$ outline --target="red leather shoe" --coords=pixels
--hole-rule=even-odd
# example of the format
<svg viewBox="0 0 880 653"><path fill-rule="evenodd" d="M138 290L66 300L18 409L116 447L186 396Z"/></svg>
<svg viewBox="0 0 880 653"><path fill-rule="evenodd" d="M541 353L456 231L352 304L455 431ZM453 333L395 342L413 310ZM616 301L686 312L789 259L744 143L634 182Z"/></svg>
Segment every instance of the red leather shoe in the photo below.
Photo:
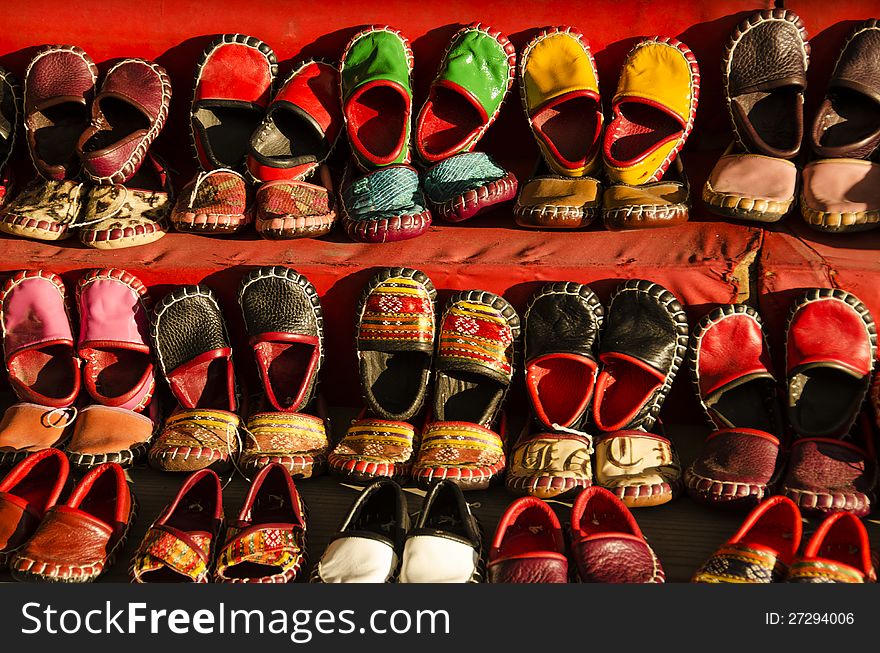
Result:
<svg viewBox="0 0 880 653"><path fill-rule="evenodd" d="M203 171L209 171L221 168L242 169L245 165L250 137L259 125L270 100L271 86L277 70L277 61L271 48L259 39L241 34L224 34L216 37L204 51L197 66L191 112L191 135L194 154Z"/></svg>
<svg viewBox="0 0 880 653"><path fill-rule="evenodd" d="M55 505L68 479L69 465L66 456L58 449L45 449L26 458L13 467L0 482L0 569L4 568L10 556L30 539L44 517L48 509Z"/></svg>
<svg viewBox="0 0 880 653"><path fill-rule="evenodd" d="M488 567L489 583L567 583L569 566L565 551L564 535L558 518L548 503L534 497L526 496L518 499L509 506L499 521L489 554Z"/></svg>
<svg viewBox="0 0 880 653"><path fill-rule="evenodd" d="M738 531L726 544L716 551L697 572L691 582L696 583L764 583L783 582L800 545L802 533L801 515L796 504L786 497L774 496L762 503L750 513Z"/></svg>
<svg viewBox="0 0 880 653"><path fill-rule="evenodd" d="M803 583L857 583L876 582L877 578L872 559L868 534L864 524L856 517L849 513L838 512L827 517L810 539L803 554L793 563L786 582Z"/></svg>
<svg viewBox="0 0 880 653"><path fill-rule="evenodd" d="M839 289L810 289L794 302L788 324L786 339L787 405L789 422L798 435L809 437L838 437L846 434L854 424L870 383L876 349L877 337L874 321L866 306L855 295Z"/></svg>
<svg viewBox="0 0 880 653"><path fill-rule="evenodd" d="M601 487L594 486L581 491L573 504L571 518L572 555L580 582L615 583L665 583L665 575L659 560L645 539L631 512L615 495Z"/></svg>
<svg viewBox="0 0 880 653"><path fill-rule="evenodd" d="M15 580L74 583L93 582L112 565L117 553L123 549L128 532L136 517L136 501L131 493L122 468L116 463L106 463L95 468L83 477L74 489L66 503L50 508L33 537L12 556L9 565Z"/></svg>

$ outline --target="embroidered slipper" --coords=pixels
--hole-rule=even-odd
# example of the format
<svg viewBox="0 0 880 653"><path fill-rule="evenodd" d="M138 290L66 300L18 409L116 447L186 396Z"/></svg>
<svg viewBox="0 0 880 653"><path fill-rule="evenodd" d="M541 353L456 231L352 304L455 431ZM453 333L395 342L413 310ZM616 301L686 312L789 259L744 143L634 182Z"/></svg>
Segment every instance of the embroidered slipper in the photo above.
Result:
<svg viewBox="0 0 880 653"><path fill-rule="evenodd" d="M780 435L784 428L778 399L777 380L774 373L762 321L756 310L744 304L733 304L718 307L702 318L692 332L688 359L691 376L698 400L709 422L717 429L740 428L757 430Z"/></svg>
<svg viewBox="0 0 880 653"><path fill-rule="evenodd" d="M2 327L3 347L10 386L22 400L54 408L69 407L75 402L81 387L79 363L75 350L65 288L60 277L53 273L39 270L17 272L7 280L0 292L0 323Z"/></svg>
<svg viewBox="0 0 880 653"><path fill-rule="evenodd" d="M227 525L225 544L218 554L214 578L215 582L236 583L285 583L294 581L304 561L306 552L306 532L305 507L290 475L282 465L272 463L262 469L252 482L237 519Z"/></svg>
<svg viewBox="0 0 880 653"><path fill-rule="evenodd" d="M116 557L124 548L128 534L137 514L137 504L126 480L125 473L116 463L107 463L93 469L80 480L65 503L51 507L34 534L10 559L9 567L15 580L72 583L93 582L113 565ZM70 546L70 542L76 542L78 546Z"/></svg>
<svg viewBox="0 0 880 653"><path fill-rule="evenodd" d="M394 165L372 171L357 179L352 178L352 165L346 167L341 184L340 201L343 227L350 238L356 242L375 243L393 242L417 237L426 231L431 224L431 215L421 188L417 170L409 166Z"/></svg>
<svg viewBox="0 0 880 653"><path fill-rule="evenodd" d="M559 282L545 285L531 297L524 315L526 388L534 416L543 429L578 428L588 414L598 371L595 353L604 316L604 311L597 296L588 286L571 282Z"/></svg>
<svg viewBox="0 0 880 653"><path fill-rule="evenodd" d="M780 493L792 499L803 511L816 514L840 511L850 512L857 516L868 515L876 498L876 487L878 476L876 452L872 442L872 436L868 436L854 442L834 439L813 437L797 439L791 447L785 475L780 486Z"/></svg>
<svg viewBox="0 0 880 653"><path fill-rule="evenodd" d="M0 467L17 463L34 453L50 448L63 449L71 434L71 429L76 416L74 408L51 408L31 403L17 403L6 409L0 422Z"/></svg>
<svg viewBox="0 0 880 653"><path fill-rule="evenodd" d="M636 185L660 181L682 148L693 128L700 90L700 74L696 58L685 44L673 38L656 36L637 42L625 59L612 103L613 118L604 133L603 152L606 171L611 182Z"/></svg>
<svg viewBox="0 0 880 653"><path fill-rule="evenodd" d="M156 308L152 317L151 334L160 370L180 406L166 421L163 431L155 441L149 453L150 464L165 471L195 471L209 466L224 472L232 463L232 456L238 454L238 401L231 349L223 316L213 292L205 286L182 286L167 295Z"/></svg>
<svg viewBox="0 0 880 653"><path fill-rule="evenodd" d="M255 228L262 237L269 239L290 239L321 236L330 232L337 221L335 195L329 169L322 165L318 173L321 183L317 184L301 181L276 180L262 184L256 194Z"/></svg>
<svg viewBox="0 0 880 653"><path fill-rule="evenodd" d="M645 539L633 515L624 504L610 492L600 487L591 487L580 493L572 506L571 521L572 554L579 582L602 583L665 583L665 574L656 555Z"/></svg>
<svg viewBox="0 0 880 653"><path fill-rule="evenodd" d="M313 174L329 156L339 138L344 123L339 100L340 79L337 65L323 61L309 60L299 64L282 83L279 90L268 107L262 121L250 137L247 165L249 174L257 181L266 182L276 180L302 180Z"/></svg>
<svg viewBox="0 0 880 653"><path fill-rule="evenodd" d="M818 230L833 233L862 231L876 228L880 222L880 163L857 159L835 158L814 161L804 167L800 203L801 215L808 225Z"/></svg>
<svg viewBox="0 0 880 653"><path fill-rule="evenodd" d="M344 519L339 530L332 538L312 573L310 582L321 583L389 583L395 580L410 524L405 494L397 483L390 479L384 478L375 481L361 492Z"/></svg>
<svg viewBox="0 0 880 653"><path fill-rule="evenodd" d="M209 583L212 564L213 554L223 523L223 501L221 484L216 472L207 469L194 472L188 476L170 503L166 505L147 531L133 558L130 573L133 582L139 583L188 581L198 583Z"/></svg>
<svg viewBox="0 0 880 653"><path fill-rule="evenodd" d="M173 194L170 177L165 164L151 153L147 153L144 163L126 185L96 186L90 190L82 218L79 222L79 238L84 245L100 250L119 249L148 244L163 237L167 229L167 220L173 205Z"/></svg>
<svg viewBox="0 0 880 653"><path fill-rule="evenodd" d="M70 441L65 449L71 464L80 470L86 470L107 462L114 462L125 468L129 467L138 462L148 449L156 428L157 410L151 410L152 415L141 414L121 408L99 405L91 405L79 411Z"/></svg>
<svg viewBox="0 0 880 653"><path fill-rule="evenodd" d="M591 437L565 433L539 432L520 439L512 450L505 481L507 489L514 493L531 495L543 499L560 498L592 485L592 461L593 445Z"/></svg>
<svg viewBox="0 0 880 653"><path fill-rule="evenodd" d="M340 64L340 90L347 134L356 163L365 171L381 166L409 164L411 157L412 80L413 56L409 42L401 33L388 26L372 25L354 35L345 47Z"/></svg>
<svg viewBox="0 0 880 653"><path fill-rule="evenodd" d="M406 539L403 551L399 579L399 583L479 583L483 581L485 564L482 558L482 542L481 527L456 483L445 481L434 486L426 495L421 509Z"/></svg>
<svg viewBox="0 0 880 653"><path fill-rule="evenodd" d="M877 344L876 326L867 307L852 294L839 289L810 289L792 304L786 334L787 409L789 422L798 435L809 437L835 437L845 435L854 424L870 384Z"/></svg>
<svg viewBox="0 0 880 653"><path fill-rule="evenodd" d="M567 583L569 579L569 568L564 537L559 519L547 503L534 497L521 497L509 505L500 519L496 529L488 559L487 571L489 583Z"/></svg>
<svg viewBox="0 0 880 653"><path fill-rule="evenodd" d="M5 569L7 562L12 555L31 538L48 510L56 504L68 480L69 468L67 459L62 452L50 448L31 455L17 464L0 481L0 569Z"/></svg>
<svg viewBox="0 0 880 653"><path fill-rule="evenodd" d="M870 157L880 143L880 125L876 117L877 103L880 103L880 75L877 71L877 64L880 59L880 19L868 19L856 25L844 44L832 74L824 100L815 117L810 137L813 151L822 158L843 157L859 159Z"/></svg>
<svg viewBox="0 0 880 653"><path fill-rule="evenodd" d="M317 291L306 277L289 268L278 266L256 268L241 281L238 299L266 397L270 405L277 411L295 412L306 409L314 398L324 357L323 315Z"/></svg>
<svg viewBox="0 0 880 653"><path fill-rule="evenodd" d="M773 491L780 471L780 440L767 432L749 428L726 428L714 432L707 437L700 453L684 472L684 483L689 495L696 501L709 505L736 509L753 508Z"/></svg>
<svg viewBox="0 0 880 653"><path fill-rule="evenodd" d="M3 207L10 195L12 187L12 176L8 165L19 131L19 124L22 101L22 89L15 77L0 66L0 207Z"/></svg>
<svg viewBox="0 0 880 653"><path fill-rule="evenodd" d="M48 180L38 177L25 186L22 190L3 210L0 220L0 230L11 235L45 241L57 241L70 237L83 209L85 197L84 184L74 180Z"/></svg>
<svg viewBox="0 0 880 653"><path fill-rule="evenodd" d="M373 276L362 291L357 309L358 321L357 351L363 399L371 412L383 419L405 422L412 419L421 409L427 395L435 338L435 303L437 294L432 282L423 272L409 268L383 268Z"/></svg>
<svg viewBox="0 0 880 653"><path fill-rule="evenodd" d="M864 525L855 515L839 512L830 515L825 519L810 539L802 555L797 558L789 570L786 582L795 583L856 583L877 582L877 577L872 558L869 537Z"/></svg>
<svg viewBox="0 0 880 653"><path fill-rule="evenodd" d="M689 220L690 197L690 186L679 156L677 157L664 176L662 180L638 185L630 185L619 183L607 186L604 192L602 202L602 214L605 228L612 231L669 227L685 223Z"/></svg>
<svg viewBox="0 0 880 653"><path fill-rule="evenodd" d="M726 217L756 222L770 223L779 221L789 212L795 201L798 183L798 170L796 165L789 160L737 151L731 144L715 165L703 188L702 198L711 212Z"/></svg>
<svg viewBox="0 0 880 653"><path fill-rule="evenodd" d="M790 499L780 496L775 496L766 500L751 512L735 535L711 556L696 573L691 582L696 583L766 583L783 582L799 548L802 534L802 525L800 511Z"/></svg>
<svg viewBox="0 0 880 653"><path fill-rule="evenodd" d="M107 268L87 272L77 283L76 297L80 321L80 329L77 344L77 354L83 362L83 385L93 400L103 405L139 412L151 401L156 382L149 341L149 313L150 301L147 289L137 277L121 269Z"/></svg>
<svg viewBox="0 0 880 653"><path fill-rule="evenodd" d="M658 284L643 280L630 280L621 285L615 293L607 310L600 349L599 359L603 367L597 379L593 407L593 419L599 429L606 432L640 428L650 429L655 422L687 350L688 340L687 318L680 304L673 294Z"/></svg>
<svg viewBox="0 0 880 653"><path fill-rule="evenodd" d="M61 181L75 177L79 172L81 166L76 154L77 140L90 124L89 106L94 96L98 70L91 58L81 48L70 45L47 45L39 48L26 69L24 87L24 117L25 135L31 159L38 173L47 180Z"/></svg>
<svg viewBox="0 0 880 653"><path fill-rule="evenodd" d="M798 154L803 136L803 105L810 51L806 30L800 18L793 12L783 9L756 11L741 22L728 39L722 58L722 79L730 115L737 142L746 152L784 159L792 159Z"/></svg>
<svg viewBox="0 0 880 653"><path fill-rule="evenodd" d="M254 220L253 192L251 188L242 175L230 169L216 169L206 173L204 171L184 187L171 213L171 221L177 231L201 233L207 235L235 233L249 225Z"/></svg>
<svg viewBox="0 0 880 653"><path fill-rule="evenodd" d="M223 34L217 36L204 50L197 65L190 115L191 125L191 142L194 155L202 170L207 171L224 168L241 169L245 166L249 141L255 129L259 126L270 100L272 83L277 71L276 57L271 48L259 39L241 34Z"/></svg>
<svg viewBox="0 0 880 653"><path fill-rule="evenodd" d="M327 456L330 443L328 436L329 428L324 418L302 413L280 412L261 412L253 415L248 419L242 451L238 460L238 466L244 472L253 472L273 463L283 465L293 478L312 478L323 473L327 465Z"/></svg>
<svg viewBox="0 0 880 653"><path fill-rule="evenodd" d="M514 205L513 210L517 224L522 227L544 229L577 229L589 226L599 214L602 198L602 189L600 180L588 176L576 177L567 177L547 173L546 164L539 163L536 173L532 177L521 189Z"/></svg>
<svg viewBox="0 0 880 653"><path fill-rule="evenodd" d="M437 74L431 84L428 97L417 118L415 145L420 158L427 163L436 163L452 156L472 150L496 119L514 80L516 61L515 47L504 34L484 24L474 22L454 34L443 55Z"/></svg>
<svg viewBox="0 0 880 653"><path fill-rule="evenodd" d="M344 437L334 448L329 456L329 468L332 473L344 477L347 481L355 483L370 483L377 478L390 477L402 483L409 478L414 460L414 454L420 439L414 427L410 423L383 419L361 418L352 421Z"/></svg>
<svg viewBox="0 0 880 653"><path fill-rule="evenodd" d="M480 152L465 152L448 158L437 163L425 170L423 174L423 184L425 195L433 214L449 222L460 222L476 216L495 206L512 200L516 197L517 181L514 175L497 164L490 155Z"/></svg>
<svg viewBox="0 0 880 653"><path fill-rule="evenodd" d="M681 489L681 467L670 440L656 434L633 430L627 430L604 435L596 442L595 449L596 484L609 490L630 508L657 506L669 502L679 494Z"/></svg>
<svg viewBox="0 0 880 653"><path fill-rule="evenodd" d="M127 182L137 171L144 160L149 148L164 126L169 110L172 89L170 79L164 68L154 62L134 58L123 60L113 65L106 74L100 88L91 105L91 123L78 138L76 151L86 175L97 184L121 184Z"/></svg>
<svg viewBox="0 0 880 653"><path fill-rule="evenodd" d="M531 40L522 51L519 64L520 90L523 108L544 160L554 176L578 178L597 173L599 168L603 118L597 69L589 44L582 34L572 27L556 27L545 29ZM566 184L565 188L575 188L583 185Z"/></svg>

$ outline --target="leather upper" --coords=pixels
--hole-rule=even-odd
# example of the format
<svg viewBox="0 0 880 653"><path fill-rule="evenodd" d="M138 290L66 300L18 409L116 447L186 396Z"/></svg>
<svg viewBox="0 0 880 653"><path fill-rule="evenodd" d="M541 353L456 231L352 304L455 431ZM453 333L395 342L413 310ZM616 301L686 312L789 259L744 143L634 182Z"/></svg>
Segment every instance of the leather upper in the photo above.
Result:
<svg viewBox="0 0 880 653"><path fill-rule="evenodd" d="M102 455L122 452L146 445L152 437L155 427L153 421L147 416L121 408L98 405L93 405L80 410L76 420L68 451L83 454Z"/></svg>
<svg viewBox="0 0 880 653"><path fill-rule="evenodd" d="M595 457L596 483L605 488L622 490L625 495L630 487L633 491L640 486L656 486L654 493L670 495L680 485L681 469L676 455L669 440L661 436L645 432L628 430L611 433L601 438L595 445Z"/></svg>
<svg viewBox="0 0 880 653"><path fill-rule="evenodd" d="M790 202L794 199L798 178L798 168L788 160L763 155L741 153L743 154L726 154L720 158L710 174L708 182L714 191L728 195L779 202Z"/></svg>
<svg viewBox="0 0 880 653"><path fill-rule="evenodd" d="M565 546L561 526L553 510L542 500L527 496L516 500L510 505L500 519L493 539L488 561L488 571L489 583L568 583L568 561L565 555Z"/></svg>
<svg viewBox="0 0 880 653"><path fill-rule="evenodd" d="M732 428L717 431L708 436L701 452L688 470L704 478L717 482L767 486L773 477L775 472L780 448L779 440L774 436L757 430L741 428Z"/></svg>
<svg viewBox="0 0 880 653"><path fill-rule="evenodd" d="M815 160L803 168L802 205L810 210L826 213L849 213L862 214L870 212L880 212L880 164L869 161L844 158Z"/></svg>
<svg viewBox="0 0 880 653"><path fill-rule="evenodd" d="M34 452L49 448L62 446L70 436L72 423L69 413L60 413L47 407L32 403L17 403L6 409L0 422L0 453L25 451Z"/></svg>

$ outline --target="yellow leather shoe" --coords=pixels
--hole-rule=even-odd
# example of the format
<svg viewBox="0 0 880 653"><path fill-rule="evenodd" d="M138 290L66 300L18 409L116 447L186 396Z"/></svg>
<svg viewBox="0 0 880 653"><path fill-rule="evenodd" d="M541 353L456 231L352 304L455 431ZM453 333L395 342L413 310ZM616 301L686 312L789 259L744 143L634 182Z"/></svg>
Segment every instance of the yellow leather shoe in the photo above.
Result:
<svg viewBox="0 0 880 653"><path fill-rule="evenodd" d="M676 158L692 130L698 102L700 81L699 67L691 50L678 40L668 37L654 37L637 43L627 56L620 74L617 91L612 102L613 118L605 133L603 147L604 161L610 181L631 185L639 185L659 181Z"/></svg>
<svg viewBox="0 0 880 653"><path fill-rule="evenodd" d="M613 231L666 227L685 223L689 218L690 194L688 180L678 157L663 180L640 185L614 184L607 187L604 192L602 214L605 227Z"/></svg>
<svg viewBox="0 0 880 653"><path fill-rule="evenodd" d="M580 177L595 172L598 167L603 120L596 67L589 45L581 34L571 27L547 28L528 43L521 55L519 68L521 99L530 126L547 164L554 173L567 177Z"/></svg>

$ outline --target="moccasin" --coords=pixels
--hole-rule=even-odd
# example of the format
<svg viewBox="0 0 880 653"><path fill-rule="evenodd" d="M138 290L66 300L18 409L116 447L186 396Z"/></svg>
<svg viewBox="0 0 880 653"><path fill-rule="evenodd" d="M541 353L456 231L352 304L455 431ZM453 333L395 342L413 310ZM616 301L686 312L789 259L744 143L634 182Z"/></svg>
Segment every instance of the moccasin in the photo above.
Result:
<svg viewBox="0 0 880 653"><path fill-rule="evenodd" d="M209 172L199 174L183 188L171 212L171 221L177 231L200 233L206 235L223 235L240 231L254 220L254 203L252 189L243 176L239 173L229 169L216 169Z"/></svg>
<svg viewBox="0 0 880 653"><path fill-rule="evenodd" d="M522 186L513 208L517 224L523 227L541 229L576 229L589 226L599 214L602 200L602 186L599 180L589 176L575 177L538 173Z"/></svg>
<svg viewBox="0 0 880 653"><path fill-rule="evenodd" d="M546 502L534 497L521 497L510 504L500 519L492 542L487 565L489 583L567 583L569 579L569 566L562 527L557 516Z"/></svg>
<svg viewBox="0 0 880 653"><path fill-rule="evenodd" d="M671 501L681 490L681 470L677 456L670 440L657 434L628 430L604 435L595 443L596 484L611 491L627 506L632 508L656 506Z"/></svg>
<svg viewBox="0 0 880 653"><path fill-rule="evenodd" d="M255 226L258 233L266 239L279 240L321 236L331 231L337 221L336 200L329 170L326 166L321 166L318 173L319 183L283 179L267 182L261 185L256 193Z"/></svg>
<svg viewBox="0 0 880 653"><path fill-rule="evenodd" d="M789 571L786 582L801 583L869 583L878 582L872 558L868 533L863 523L854 515L839 511L830 515L824 520L807 544L802 554L796 558Z"/></svg>
<svg viewBox="0 0 880 653"><path fill-rule="evenodd" d="M0 422L0 466L12 465L34 453L50 448L63 449L70 438L76 415L73 407L61 409L48 407L30 403L17 403L6 409Z"/></svg>
<svg viewBox="0 0 880 653"><path fill-rule="evenodd" d="M685 223L689 220L690 197L690 187L679 156L672 164L662 180L638 185L615 183L607 185L602 196L602 216L606 229L615 231L669 227Z"/></svg>
<svg viewBox="0 0 880 653"><path fill-rule="evenodd" d="M146 454L157 426L152 415L142 414L125 409L97 404L84 408L78 412L70 441L65 448L72 466L80 470L86 470L106 462L114 462L125 468L137 462Z"/></svg>
<svg viewBox="0 0 880 653"><path fill-rule="evenodd" d="M464 152L450 157L433 165L424 171L423 176L424 193L433 215L449 222L460 222L474 217L498 205L511 201L516 197L517 181L514 175L502 167L490 156L482 152Z"/></svg>
<svg viewBox="0 0 880 653"><path fill-rule="evenodd" d="M591 436L547 431L540 431L520 438L512 450L505 480L507 489L516 494L527 494L543 499L564 497L592 485L592 464L593 444Z"/></svg>
<svg viewBox="0 0 880 653"><path fill-rule="evenodd" d="M372 418L360 418L352 421L343 438L333 449L328 460L331 472L355 483L369 483L378 478L387 477L403 482L409 478L420 438L413 426L406 422Z"/></svg>
<svg viewBox="0 0 880 653"><path fill-rule="evenodd" d="M260 412L250 416L247 422L241 453L238 459L238 466L244 472L255 471L273 463L283 465L293 478L311 478L322 474L326 468L330 443L328 435L329 431L325 418L304 413L292 412Z"/></svg>
<svg viewBox="0 0 880 653"><path fill-rule="evenodd" d="M2 210L0 217L0 230L11 235L45 241L56 241L68 238L78 225L83 212L88 193L83 183L75 180L48 180L38 177L24 187Z"/></svg>
<svg viewBox="0 0 880 653"><path fill-rule="evenodd" d="M816 160L804 167L800 201L801 215L808 225L820 231L833 233L863 231L875 228L880 224L880 163L860 159L837 158Z"/></svg>

